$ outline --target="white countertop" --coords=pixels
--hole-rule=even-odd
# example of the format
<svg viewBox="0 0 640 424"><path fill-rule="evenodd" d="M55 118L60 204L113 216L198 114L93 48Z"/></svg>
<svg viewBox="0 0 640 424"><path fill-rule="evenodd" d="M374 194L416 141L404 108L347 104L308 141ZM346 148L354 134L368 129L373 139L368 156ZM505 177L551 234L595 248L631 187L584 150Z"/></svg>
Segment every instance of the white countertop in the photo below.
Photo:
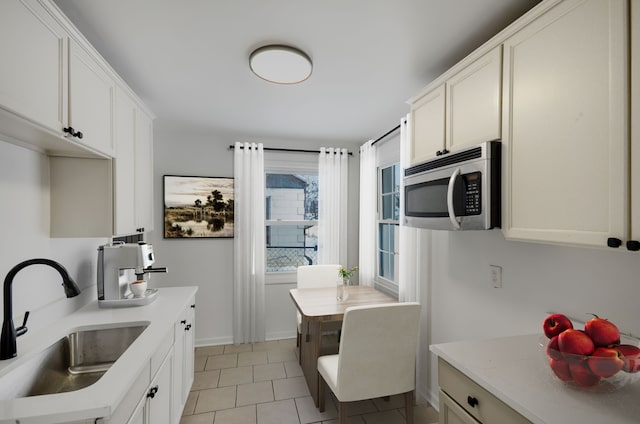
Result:
<svg viewBox="0 0 640 424"><path fill-rule="evenodd" d="M593 389L584 389L560 381L552 372L540 347L541 334L536 334L477 341L466 341L431 345L430 350L466 375L529 420L537 424L565 424L570 423L593 424L607 424L640 423L640 374L626 374L633 382L615 390L600 385Z"/></svg>
<svg viewBox="0 0 640 424"><path fill-rule="evenodd" d="M147 364L157 348L173 328L174 324L197 291L197 287L160 288L158 298L148 305L128 308L101 309L95 301L54 323L46 330L26 334L18 338L18 356L10 360L0 361L0 384L9 384L4 376L20 365L63 337L81 327L136 322L149 322L149 325L104 375L96 383L83 389L66 393L29 397L10 400L0 400L0 423L15 423L17 418L21 424L48 424L101 417L109 417L115 410L132 384Z"/></svg>

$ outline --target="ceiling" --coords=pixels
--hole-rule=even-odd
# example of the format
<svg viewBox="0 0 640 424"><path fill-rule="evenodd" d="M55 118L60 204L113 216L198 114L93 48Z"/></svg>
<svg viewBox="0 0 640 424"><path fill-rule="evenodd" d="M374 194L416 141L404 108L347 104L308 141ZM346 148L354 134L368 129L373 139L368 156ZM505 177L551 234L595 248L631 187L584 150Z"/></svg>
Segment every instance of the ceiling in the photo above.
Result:
<svg viewBox="0 0 640 424"><path fill-rule="evenodd" d="M233 141L259 141L265 139L307 140L358 143L378 137L399 124L399 119L408 112L407 100L435 78L536 4L539 0L138 0L54 0L69 18L165 125L173 125L196 132L226 135ZM258 47L274 43L295 46L305 51L313 60L313 73L307 81L297 85L278 85L266 82L252 74L248 65L249 54Z"/></svg>

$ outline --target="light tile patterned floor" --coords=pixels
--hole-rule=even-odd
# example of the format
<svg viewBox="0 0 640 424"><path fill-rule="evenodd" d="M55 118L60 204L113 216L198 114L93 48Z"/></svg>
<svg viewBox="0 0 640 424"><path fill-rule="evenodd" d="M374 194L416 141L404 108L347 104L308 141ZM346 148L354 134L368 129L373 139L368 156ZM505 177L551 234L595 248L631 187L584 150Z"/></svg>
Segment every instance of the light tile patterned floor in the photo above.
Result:
<svg viewBox="0 0 640 424"><path fill-rule="evenodd" d="M333 402L327 402L327 409L323 414L315 407L298 362L295 338L254 344L218 346L196 348L194 382L180 424L337 424L337 410ZM350 404L348 424L405 424L403 396L394 396L388 401L378 399ZM415 424L438 423L438 414L430 406L415 406Z"/></svg>

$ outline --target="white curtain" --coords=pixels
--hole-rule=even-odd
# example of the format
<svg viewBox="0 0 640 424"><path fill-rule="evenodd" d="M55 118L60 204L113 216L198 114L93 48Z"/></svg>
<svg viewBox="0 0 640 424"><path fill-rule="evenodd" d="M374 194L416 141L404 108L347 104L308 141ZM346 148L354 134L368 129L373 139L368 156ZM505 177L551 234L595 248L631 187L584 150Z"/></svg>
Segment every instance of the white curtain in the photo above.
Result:
<svg viewBox="0 0 640 424"><path fill-rule="evenodd" d="M420 251L420 234L418 229L406 226L402 224L402 218L404 215L404 181L401 177L400 198L400 213L401 221L399 239L399 301L414 302L420 302L419 289L419 283L421 272L420 268L421 262L419 259L423 257ZM402 171L409 166L410 142L410 114L407 117L401 120L401 141L400 164Z"/></svg>
<svg viewBox="0 0 640 424"><path fill-rule="evenodd" d="M372 139L360 147L360 154L359 227L359 285L373 286L376 273L376 262L377 248L376 237L377 231L376 227L377 209L377 180L376 149Z"/></svg>
<svg viewBox="0 0 640 424"><path fill-rule="evenodd" d="M234 159L234 187L235 191L234 208L235 219L234 254L234 289L233 336L235 344L259 342L265 340L265 317L264 294L265 268L265 189L264 152L262 144L237 142L235 146Z"/></svg>
<svg viewBox="0 0 640 424"><path fill-rule="evenodd" d="M348 175L348 151L342 148L320 148L318 176L318 264L340 264L347 267L347 223Z"/></svg>

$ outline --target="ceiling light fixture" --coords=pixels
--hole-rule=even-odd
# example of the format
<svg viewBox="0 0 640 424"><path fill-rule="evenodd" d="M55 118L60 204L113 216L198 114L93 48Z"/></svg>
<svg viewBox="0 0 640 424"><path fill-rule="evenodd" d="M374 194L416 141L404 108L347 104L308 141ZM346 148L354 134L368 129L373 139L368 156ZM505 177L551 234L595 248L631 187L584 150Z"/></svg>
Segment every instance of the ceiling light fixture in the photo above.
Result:
<svg viewBox="0 0 640 424"><path fill-rule="evenodd" d="M257 49L251 53L249 62L252 72L262 79L273 83L282 84L296 84L305 81L311 75L312 69L312 62L308 55L300 50L293 47L282 45L267 45Z"/></svg>

